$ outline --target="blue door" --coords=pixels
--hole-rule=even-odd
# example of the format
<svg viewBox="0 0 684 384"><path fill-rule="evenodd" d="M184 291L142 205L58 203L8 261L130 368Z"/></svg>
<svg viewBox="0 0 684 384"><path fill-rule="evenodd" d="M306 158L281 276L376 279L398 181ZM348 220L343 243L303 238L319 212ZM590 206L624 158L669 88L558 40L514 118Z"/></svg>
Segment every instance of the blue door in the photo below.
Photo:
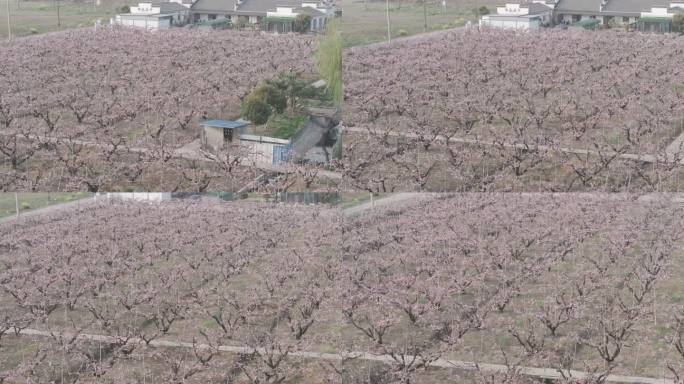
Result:
<svg viewBox="0 0 684 384"><path fill-rule="evenodd" d="M278 165L289 162L291 158L292 146L290 143L290 145L278 146L273 145L273 165Z"/></svg>

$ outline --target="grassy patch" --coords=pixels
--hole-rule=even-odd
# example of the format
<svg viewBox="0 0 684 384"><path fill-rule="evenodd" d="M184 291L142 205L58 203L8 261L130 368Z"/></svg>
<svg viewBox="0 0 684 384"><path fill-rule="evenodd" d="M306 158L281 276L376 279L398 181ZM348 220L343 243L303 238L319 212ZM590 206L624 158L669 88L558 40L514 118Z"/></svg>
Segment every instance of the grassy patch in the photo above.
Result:
<svg viewBox="0 0 684 384"><path fill-rule="evenodd" d="M289 139L308 122L308 116L304 115L296 115L292 117L283 114L278 115L272 115L269 119L266 125L269 132L271 132L271 136L280 139Z"/></svg>
<svg viewBox="0 0 684 384"><path fill-rule="evenodd" d="M320 75L327 83L326 92L334 101L336 105L341 105L343 97L342 90L342 54L343 40L338 20L336 19L328 23L326 30L326 36L319 43L319 47L317 55L318 66Z"/></svg>
<svg viewBox="0 0 684 384"><path fill-rule="evenodd" d="M17 197L20 213L45 207L51 205L59 204L84 198L91 197L93 193L18 193ZM0 193L0 217L4 217L11 216L16 214L16 202L14 193Z"/></svg>
<svg viewBox="0 0 684 384"><path fill-rule="evenodd" d="M370 202L370 192L347 192L342 194L341 193L340 207L343 209L354 207L365 203ZM391 195L391 193L373 193L373 200L378 200Z"/></svg>
<svg viewBox="0 0 684 384"><path fill-rule="evenodd" d="M10 1L10 11L12 32L12 36L23 36L56 31L71 28L92 27L96 19L101 19L106 22L117 13L117 8L124 4L132 5L138 2L123 0L112 0L102 1L100 6L93 6L92 2L84 3L77 3L66 0L62 0L59 4L59 19L57 9L57 2L50 1L0 0L0 37L6 38L8 34L7 21L7 1Z"/></svg>
<svg viewBox="0 0 684 384"><path fill-rule="evenodd" d="M447 6L443 7L441 2L427 2L424 9L422 3L408 4L391 1L389 9L390 25L390 33L392 38L414 35L424 32L446 29L463 26L469 20L473 22L477 22L477 17L472 10L474 4L463 2L454 2L447 1ZM384 2L366 1L368 2L345 2L342 8L341 28L345 47L367 44L387 40L387 8Z"/></svg>

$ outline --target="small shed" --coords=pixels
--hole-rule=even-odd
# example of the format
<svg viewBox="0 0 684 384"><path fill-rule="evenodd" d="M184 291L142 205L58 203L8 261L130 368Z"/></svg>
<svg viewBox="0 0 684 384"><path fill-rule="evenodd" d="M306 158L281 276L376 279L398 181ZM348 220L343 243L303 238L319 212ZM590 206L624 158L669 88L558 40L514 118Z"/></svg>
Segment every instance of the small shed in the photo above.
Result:
<svg viewBox="0 0 684 384"><path fill-rule="evenodd" d="M201 144L202 148L211 152L216 153L223 149L227 146L234 143L239 143L240 136L249 124L249 122L242 120L208 120L200 123L202 127L201 138Z"/></svg>

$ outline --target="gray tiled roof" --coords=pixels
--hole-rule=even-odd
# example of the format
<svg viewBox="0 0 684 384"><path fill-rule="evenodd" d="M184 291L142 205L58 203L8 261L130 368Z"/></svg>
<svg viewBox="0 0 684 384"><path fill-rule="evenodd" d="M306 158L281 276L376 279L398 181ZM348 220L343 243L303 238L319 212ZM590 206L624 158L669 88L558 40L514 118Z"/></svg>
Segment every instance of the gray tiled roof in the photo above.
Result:
<svg viewBox="0 0 684 384"><path fill-rule="evenodd" d="M242 4L238 6L238 11L243 12L259 14L263 14L265 15L267 11L275 11L277 6L300 7L301 5L301 0L243 0Z"/></svg>
<svg viewBox="0 0 684 384"><path fill-rule="evenodd" d="M234 12L234 7L238 0L197 0L193 5L191 9L195 12L210 13L218 13L216 14L230 13Z"/></svg>
<svg viewBox="0 0 684 384"><path fill-rule="evenodd" d="M528 14L532 15L537 14L548 12L552 10L552 8L544 4L538 3L532 3L527 5L528 9Z"/></svg>
<svg viewBox="0 0 684 384"><path fill-rule="evenodd" d="M160 8L160 13L164 14L165 13L171 13L179 11L184 11L188 9L182 5L178 3L170 2L163 2L158 4Z"/></svg>
<svg viewBox="0 0 684 384"><path fill-rule="evenodd" d="M642 11L650 11L652 7L669 7L669 0L607 0L601 9L601 0L560 0L556 7L556 11L561 13L596 14L610 15L639 16Z"/></svg>
<svg viewBox="0 0 684 384"><path fill-rule="evenodd" d="M292 7L304 13L314 16L324 16L325 14L315 9L308 7L301 7L303 0L242 0L241 4L238 4L237 0L198 0L192 7L193 12L200 13L232 14L245 15L266 16L268 11L275 11L278 6ZM237 3L237 10L234 8Z"/></svg>
<svg viewBox="0 0 684 384"><path fill-rule="evenodd" d="M669 7L669 2L661 0L608 0L606 5L603 8L603 13L612 14L625 14L632 13L639 14L643 11L650 11L652 7Z"/></svg>
<svg viewBox="0 0 684 384"><path fill-rule="evenodd" d="M299 7L294 10L296 13L300 13L310 15L308 16L314 17L325 16L325 13L311 7Z"/></svg>
<svg viewBox="0 0 684 384"><path fill-rule="evenodd" d="M556 7L556 12L569 13L575 12L580 13L594 13L599 14L600 8L601 0L560 0Z"/></svg>

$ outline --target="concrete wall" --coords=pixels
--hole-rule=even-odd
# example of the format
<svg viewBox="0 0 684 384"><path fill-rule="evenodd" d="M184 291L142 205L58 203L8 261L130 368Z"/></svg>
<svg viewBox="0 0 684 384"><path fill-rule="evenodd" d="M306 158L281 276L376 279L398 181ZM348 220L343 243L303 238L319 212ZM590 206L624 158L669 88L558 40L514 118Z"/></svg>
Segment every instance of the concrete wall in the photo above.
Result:
<svg viewBox="0 0 684 384"><path fill-rule="evenodd" d="M643 17L650 17L648 16L657 17L671 17L674 15L669 13L668 12L668 8L662 7L652 7L650 12L642 12L641 15Z"/></svg>
<svg viewBox="0 0 684 384"><path fill-rule="evenodd" d="M243 150L244 150L249 161L253 163L267 165L273 165L274 153L274 147L276 146L281 147L290 145L290 141L281 139L251 135L242 134L240 137L240 144Z"/></svg>
<svg viewBox="0 0 684 384"><path fill-rule="evenodd" d="M151 30L166 29L170 29L170 19L161 19L154 17L145 17L141 18L140 16L132 17L127 17L127 15L117 15L114 21L117 25L125 26L128 27L143 28Z"/></svg>
<svg viewBox="0 0 684 384"><path fill-rule="evenodd" d="M223 128L205 127L203 131L202 143L205 148L212 152L218 152L224 148Z"/></svg>
<svg viewBox="0 0 684 384"><path fill-rule="evenodd" d="M239 15L235 14L216 14L216 20L225 19L229 19L235 25L238 21ZM197 16L194 15L199 15L199 22L205 21L209 21L209 13L195 13L192 17L193 22ZM260 21L258 16L248 16L247 19L249 23L256 24Z"/></svg>
<svg viewBox="0 0 684 384"><path fill-rule="evenodd" d="M499 28L510 29L531 30L535 30L539 29L540 25L539 20L535 19L531 19L521 18L518 20L502 20L495 17L483 17L480 21L480 26L486 27Z"/></svg>
<svg viewBox="0 0 684 384"><path fill-rule="evenodd" d="M275 144L270 143L256 142L246 141L242 141L241 145L244 149L250 162L267 165L273 165L273 147Z"/></svg>
<svg viewBox="0 0 684 384"><path fill-rule="evenodd" d="M98 194L95 200L99 200L103 197L107 199L115 199L137 201L160 201L169 200L171 197L171 193L149 192L136 192L132 193L107 193L103 195Z"/></svg>
<svg viewBox="0 0 684 384"><path fill-rule="evenodd" d="M297 15L294 11L294 7L283 7L277 6L275 12L271 12L271 11L267 12L267 17L294 17Z"/></svg>
<svg viewBox="0 0 684 384"><path fill-rule="evenodd" d="M577 22L577 21L588 20L592 19L593 18L589 15L579 15L581 19L577 20L573 20L573 14L561 14L559 20L567 22L571 24ZM596 16L596 20L602 21L602 17Z"/></svg>
<svg viewBox="0 0 684 384"><path fill-rule="evenodd" d="M525 7L521 8L519 3L507 3L503 6L497 6L497 14L502 15L525 15L529 13L529 8Z"/></svg>

